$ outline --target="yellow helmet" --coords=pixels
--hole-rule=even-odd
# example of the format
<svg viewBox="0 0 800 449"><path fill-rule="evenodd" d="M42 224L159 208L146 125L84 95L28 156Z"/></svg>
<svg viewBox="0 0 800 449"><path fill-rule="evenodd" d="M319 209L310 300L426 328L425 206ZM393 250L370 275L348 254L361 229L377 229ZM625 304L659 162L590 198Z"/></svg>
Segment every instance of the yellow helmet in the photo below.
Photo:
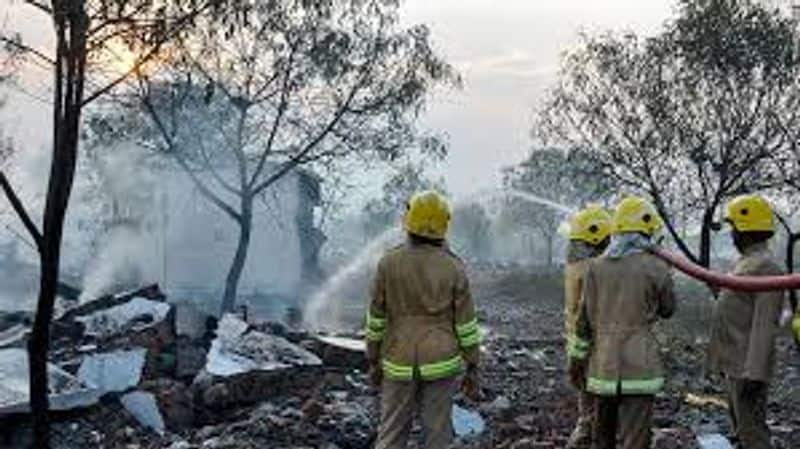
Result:
<svg viewBox="0 0 800 449"><path fill-rule="evenodd" d="M725 218L737 231L744 232L759 232L757 231L771 232L775 232L775 217L771 206L764 198L757 195L744 195L733 199L727 205Z"/></svg>
<svg viewBox="0 0 800 449"><path fill-rule="evenodd" d="M446 199L441 195L434 191L423 191L413 195L408 204L408 207L404 219L404 227L407 232L419 236L437 240L444 239L448 231L451 214L449 205Z"/></svg>
<svg viewBox="0 0 800 449"><path fill-rule="evenodd" d="M569 225L569 239L583 241L593 245L597 245L607 239L611 232L612 217L605 209L597 205L589 205L584 209L575 214L570 220Z"/></svg>
<svg viewBox="0 0 800 449"><path fill-rule="evenodd" d="M660 230L663 226L663 221L654 206L646 200L640 197L631 196L624 199L617 205L613 219L613 228L612 232L616 234L630 232L640 232L651 236Z"/></svg>

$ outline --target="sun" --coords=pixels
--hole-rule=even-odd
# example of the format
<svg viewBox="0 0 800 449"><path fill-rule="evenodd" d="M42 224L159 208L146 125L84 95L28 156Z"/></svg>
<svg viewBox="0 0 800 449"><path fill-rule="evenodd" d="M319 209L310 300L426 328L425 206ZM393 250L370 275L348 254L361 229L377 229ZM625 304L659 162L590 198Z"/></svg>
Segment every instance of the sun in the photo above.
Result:
<svg viewBox="0 0 800 449"><path fill-rule="evenodd" d="M148 55L149 51L146 48L141 51L131 49L127 44L120 40L108 41L104 46L103 51L95 59L95 64L98 69L110 76L116 77L129 74L137 68L141 71L151 72L169 58L162 51L157 55ZM142 61L146 58L146 62Z"/></svg>

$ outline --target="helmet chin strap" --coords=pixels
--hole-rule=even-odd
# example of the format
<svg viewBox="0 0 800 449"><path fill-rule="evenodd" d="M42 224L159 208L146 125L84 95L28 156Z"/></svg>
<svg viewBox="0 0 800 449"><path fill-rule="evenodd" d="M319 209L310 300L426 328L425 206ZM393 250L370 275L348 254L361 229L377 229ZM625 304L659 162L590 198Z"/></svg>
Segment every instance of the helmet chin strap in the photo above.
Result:
<svg viewBox="0 0 800 449"><path fill-rule="evenodd" d="M675 253L659 247L655 246L649 249L655 255L685 274L713 286L736 291L749 292L758 292L792 290L800 290L800 274L795 274L772 276L739 276L721 273L702 267Z"/></svg>

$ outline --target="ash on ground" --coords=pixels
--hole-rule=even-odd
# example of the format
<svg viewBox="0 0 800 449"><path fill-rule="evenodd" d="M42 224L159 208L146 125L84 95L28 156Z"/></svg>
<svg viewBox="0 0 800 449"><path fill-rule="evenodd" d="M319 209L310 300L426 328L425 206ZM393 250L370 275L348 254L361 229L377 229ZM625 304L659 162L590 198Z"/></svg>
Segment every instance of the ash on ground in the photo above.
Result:
<svg viewBox="0 0 800 449"><path fill-rule="evenodd" d="M187 304L171 305L155 286L136 292L103 298L78 307L67 307L53 326L54 342L51 363L80 401L64 401L62 390L61 409L54 414L54 448L194 449L299 448L364 449L373 447L379 406L377 392L368 386L358 319L353 321L350 335L318 336L279 323L247 322L244 316L226 315L219 322ZM484 333L483 400L476 404L459 396L453 419L459 434L455 448L564 448L576 416L575 394L566 381L564 344L562 336L562 276L554 269L486 265L472 268L472 280ZM703 366L711 302L700 293L682 297L678 317L657 329L669 375L668 388L657 399L654 448L659 449L707 448L724 441L729 432L721 381L705 376ZM768 405L776 449L800 448L800 358L788 336L779 340L779 368ZM0 407L0 448L24 448L30 441L30 426L23 386L15 385L6 408ZM0 351L23 349L25 336L16 322L7 325L15 337L3 338ZM26 372L14 377L24 384Z"/></svg>

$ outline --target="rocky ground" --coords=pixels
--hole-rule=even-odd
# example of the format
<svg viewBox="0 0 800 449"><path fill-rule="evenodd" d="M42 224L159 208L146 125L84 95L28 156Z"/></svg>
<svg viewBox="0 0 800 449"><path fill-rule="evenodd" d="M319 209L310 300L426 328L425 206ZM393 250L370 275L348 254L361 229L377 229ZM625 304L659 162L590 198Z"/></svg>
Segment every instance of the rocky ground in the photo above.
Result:
<svg viewBox="0 0 800 449"><path fill-rule="evenodd" d="M294 375L288 370L279 377L240 382L235 389L222 383L210 386L202 382L150 381L151 387L140 385L138 389L156 393L167 421L167 430L162 436L144 429L117 401L107 400L93 408L60 416L53 436L56 448L193 449L295 448L350 449L371 449L375 437L377 402L375 392L366 385L362 360L355 351L330 352L312 336L301 332L289 335L281 326L262 326L258 332L279 334L320 356L322 368ZM575 418L575 395L565 380L565 361L561 335L562 307L561 279L558 273L533 275L537 270L514 267L482 267L473 269L472 282L482 324L486 327L483 370L483 402L473 403L458 397L462 413L479 412L485 422L483 431L475 435L462 428L456 448L563 448ZM696 435L728 432L721 383L703 376L703 357L709 307L699 305L703 290L684 288L679 313L674 322L660 327L659 335L670 378L667 391L658 398L655 422L656 449L697 448ZM800 448L800 355L788 338L780 340L778 376L770 398L770 420L777 449ZM0 426L15 427L14 438L0 443L0 447L18 447L25 438L25 420L18 422L0 421ZM174 397L187 398L182 390L194 390L194 410L180 412L180 401L157 389L175 391ZM266 381L282 385L269 394L258 396Z"/></svg>

